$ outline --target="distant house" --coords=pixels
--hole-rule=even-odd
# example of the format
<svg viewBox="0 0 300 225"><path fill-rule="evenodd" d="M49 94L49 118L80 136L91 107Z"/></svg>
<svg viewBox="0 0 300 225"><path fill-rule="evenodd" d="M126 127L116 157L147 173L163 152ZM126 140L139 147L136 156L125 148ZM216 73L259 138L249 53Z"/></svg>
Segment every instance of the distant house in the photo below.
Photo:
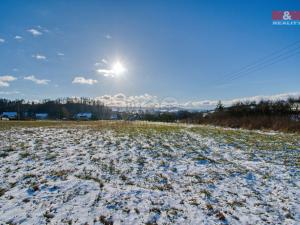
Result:
<svg viewBox="0 0 300 225"><path fill-rule="evenodd" d="M113 112L110 117L111 120L118 120L118 114Z"/></svg>
<svg viewBox="0 0 300 225"><path fill-rule="evenodd" d="M207 111L202 113L202 117L206 117L205 118L209 116L209 115L214 113L216 111L214 110L209 110L211 111Z"/></svg>
<svg viewBox="0 0 300 225"><path fill-rule="evenodd" d="M291 109L292 111L296 112L300 112L300 103L293 103Z"/></svg>
<svg viewBox="0 0 300 225"><path fill-rule="evenodd" d="M206 117L210 114L206 112L202 113L203 118L204 117Z"/></svg>
<svg viewBox="0 0 300 225"><path fill-rule="evenodd" d="M39 120L43 120L48 119L48 113L36 113L35 116L35 118Z"/></svg>
<svg viewBox="0 0 300 225"><path fill-rule="evenodd" d="M2 118L6 118L10 120L17 119L17 112L3 112L1 116Z"/></svg>
<svg viewBox="0 0 300 225"><path fill-rule="evenodd" d="M118 112L114 112L114 110L111 114L110 119L113 120L121 120L122 119L120 113Z"/></svg>
<svg viewBox="0 0 300 225"><path fill-rule="evenodd" d="M141 118L140 114L136 113L135 114L129 115L127 119L128 120L130 121L141 120Z"/></svg>
<svg viewBox="0 0 300 225"><path fill-rule="evenodd" d="M75 119L80 120L90 120L92 117L92 113L86 112L82 112L84 113L78 113L75 115Z"/></svg>
<svg viewBox="0 0 300 225"><path fill-rule="evenodd" d="M290 116L290 118L292 121L296 121L296 122L300 121L300 115L298 114L294 114Z"/></svg>
<svg viewBox="0 0 300 225"><path fill-rule="evenodd" d="M119 109L116 108L112 108L112 110L110 118L112 120L121 120L122 119L121 116Z"/></svg>

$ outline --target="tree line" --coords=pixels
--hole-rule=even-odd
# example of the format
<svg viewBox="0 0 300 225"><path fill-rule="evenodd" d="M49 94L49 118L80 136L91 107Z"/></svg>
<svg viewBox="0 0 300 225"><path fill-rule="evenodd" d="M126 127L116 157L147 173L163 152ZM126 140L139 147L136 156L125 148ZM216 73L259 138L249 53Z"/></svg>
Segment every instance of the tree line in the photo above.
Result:
<svg viewBox="0 0 300 225"><path fill-rule="evenodd" d="M229 107L226 108L221 105L217 105L215 112L207 117L202 123L206 123L223 126L236 128L257 129L266 129L286 131L300 131L300 98L296 99L289 99L285 101L261 101L257 103L255 102L238 102Z"/></svg>
<svg viewBox="0 0 300 225"><path fill-rule="evenodd" d="M111 114L111 109L105 106L101 101L95 100L88 98L58 98L60 99L53 100L47 99L36 102L33 101L17 100L0 99L0 112L18 112L18 119L27 119L34 118L36 113L47 113L49 119L73 119L77 113L87 112L92 113L92 119L109 119Z"/></svg>
<svg viewBox="0 0 300 225"><path fill-rule="evenodd" d="M170 113L171 112L160 113L155 115L147 114L143 115L142 119L151 121L174 122L181 122L197 124L209 124L235 128L258 129L267 129L287 131L300 131L300 98L296 99L291 98L285 101L272 101L248 102L250 101L242 102L237 102L226 108L219 100L219 102L214 110L203 112L195 112L181 111Z"/></svg>

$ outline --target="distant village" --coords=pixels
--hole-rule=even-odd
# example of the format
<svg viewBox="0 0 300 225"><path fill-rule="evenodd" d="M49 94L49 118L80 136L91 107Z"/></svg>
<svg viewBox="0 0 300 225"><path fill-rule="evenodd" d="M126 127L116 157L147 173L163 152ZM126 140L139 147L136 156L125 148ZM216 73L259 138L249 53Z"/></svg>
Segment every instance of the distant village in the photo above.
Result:
<svg viewBox="0 0 300 225"><path fill-rule="evenodd" d="M119 108L112 108L108 116L103 117L100 119L113 120L126 120L130 121L141 120L155 120L156 117L158 122L162 120L169 122L173 122L177 119L182 119L183 115L190 112L184 110L176 109L143 109L135 110L137 109ZM58 115L57 117L49 116L49 113L45 112L30 113L26 112L6 111L0 113L0 120L84 120L82 121L89 120L98 120L94 114L88 111L84 112L79 112L67 117L62 117ZM199 112L204 118L207 114L214 112L212 111Z"/></svg>
<svg viewBox="0 0 300 225"><path fill-rule="evenodd" d="M38 102L26 102L22 100L14 100L0 99L0 119L3 120L127 120L131 121L138 120L145 120L160 121L173 122L190 116L191 112L175 107L154 108L130 107L107 107L102 102L85 98L78 99L66 98L67 99L45 100Z"/></svg>

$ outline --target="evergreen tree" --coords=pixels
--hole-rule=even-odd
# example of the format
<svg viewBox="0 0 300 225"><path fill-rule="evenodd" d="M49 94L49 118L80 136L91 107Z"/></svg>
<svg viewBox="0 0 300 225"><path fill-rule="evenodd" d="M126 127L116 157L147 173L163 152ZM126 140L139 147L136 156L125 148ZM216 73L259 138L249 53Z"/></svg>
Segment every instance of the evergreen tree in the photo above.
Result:
<svg viewBox="0 0 300 225"><path fill-rule="evenodd" d="M221 101L219 100L216 107L215 111L220 112L222 112L224 109L224 107Z"/></svg>

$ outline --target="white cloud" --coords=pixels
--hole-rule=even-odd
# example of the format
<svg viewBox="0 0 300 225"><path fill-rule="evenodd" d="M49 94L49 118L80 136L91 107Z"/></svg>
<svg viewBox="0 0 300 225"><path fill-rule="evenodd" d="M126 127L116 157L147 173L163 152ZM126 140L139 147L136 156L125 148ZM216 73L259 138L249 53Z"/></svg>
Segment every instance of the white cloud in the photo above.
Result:
<svg viewBox="0 0 300 225"><path fill-rule="evenodd" d="M122 93L119 93L114 95L103 95L95 98L95 100L99 100L109 107L118 108L138 109L143 108L153 109L172 110L176 108L179 109L202 110L213 109L217 106L218 100L205 100L195 101L181 102L176 99L171 97L161 98L153 95L147 94L128 96ZM287 100L289 97L298 98L300 97L300 92L296 92L294 93L285 93L274 95L262 96L255 96L242 98L238 98L229 100L221 100L225 106L229 106L238 101L254 101L258 102L262 100L269 100L273 101L278 100ZM89 79L82 77L75 77L72 83L82 84L86 84L91 85L97 83L97 80ZM15 80L16 78L9 76L0 77L4 82ZM0 94L6 95L21 94L16 91L6 92L2 91ZM29 80L38 80L33 76L31 76L26 78ZM7 77L4 80L3 77ZM1 81L0 84L1 87Z"/></svg>
<svg viewBox="0 0 300 225"><path fill-rule="evenodd" d="M42 30L44 32L49 33L50 31L46 28L39 25L36 27L40 29L38 30Z"/></svg>
<svg viewBox="0 0 300 225"><path fill-rule="evenodd" d="M28 80L40 85L47 85L50 81L51 80L43 79L38 79L33 75L29 76L24 77L25 80Z"/></svg>
<svg viewBox="0 0 300 225"><path fill-rule="evenodd" d="M264 100L276 101L277 100L286 100L289 98L296 98L300 97L300 92L295 92L291 93L284 93L273 95L263 95L248 97L240 98L227 101L223 101L227 104L232 104L241 101L241 102L250 101L258 102Z"/></svg>
<svg viewBox="0 0 300 225"><path fill-rule="evenodd" d="M13 38L16 40L20 41L24 38L21 36L17 35Z"/></svg>
<svg viewBox="0 0 300 225"><path fill-rule="evenodd" d="M108 63L108 61L107 60L103 58L102 60L101 58L101 62L97 62L93 65L97 66L101 66L109 64Z"/></svg>
<svg viewBox="0 0 300 225"><path fill-rule="evenodd" d="M5 39L1 38L0 39L0 44L5 42Z"/></svg>
<svg viewBox="0 0 300 225"><path fill-rule="evenodd" d="M140 108L138 107L151 108L171 108L194 109L204 109L202 110L210 109L214 109L219 101L217 100L206 100L196 101L180 102L176 99L171 97L163 98L159 98L155 96L147 94L136 96L127 96L121 93L114 95L105 95L97 97L96 96L96 100L100 100L106 105L112 107L135 107ZM273 101L278 100L286 100L291 97L296 98L300 97L300 91L295 93L286 93L274 95L264 96L256 96L226 100L222 100L222 102L225 106L229 106L239 101L245 102L246 101L253 101L258 102L262 100L269 100Z"/></svg>
<svg viewBox="0 0 300 225"><path fill-rule="evenodd" d="M118 61L114 63L115 64L109 66L107 61L104 59L102 59L102 61L106 68L101 68L96 70L97 72L98 73L106 77L118 77L118 76L123 74L123 73L127 72L127 67L126 69L122 63Z"/></svg>
<svg viewBox="0 0 300 225"><path fill-rule="evenodd" d="M106 77L114 77L115 75L113 70L109 69L97 69L97 71L100 75L101 74Z"/></svg>
<svg viewBox="0 0 300 225"><path fill-rule="evenodd" d="M105 37L107 39L112 39L112 36L110 34L106 34Z"/></svg>
<svg viewBox="0 0 300 225"><path fill-rule="evenodd" d="M102 102L106 105L112 107L150 107L155 108L160 106L160 103L158 97L147 94L136 96L127 96L123 93L119 93L115 95L105 95L97 97L96 96L96 100L100 100Z"/></svg>
<svg viewBox="0 0 300 225"><path fill-rule="evenodd" d="M41 32L37 30L32 28L33 29L28 29L27 31L32 34L32 35L36 37L42 35L42 32Z"/></svg>
<svg viewBox="0 0 300 225"><path fill-rule="evenodd" d="M45 60L48 58L46 56L39 54L34 54L36 55L32 55L32 57L38 60Z"/></svg>
<svg viewBox="0 0 300 225"><path fill-rule="evenodd" d="M75 77L72 82L72 83L77 84L85 84L92 85L97 83L98 82L97 80L89 79L82 77Z"/></svg>
<svg viewBox="0 0 300 225"><path fill-rule="evenodd" d="M299 98L300 96L300 92L296 92L292 93L285 93L273 95L263 95L247 97L239 98L228 100L221 100L222 102L225 106L229 106L235 103L240 102L245 102L247 101L252 102L252 101L257 103L263 100L275 101L280 100L286 100L289 98ZM206 100L202 101L193 101L187 102L181 105L185 108L203 108L208 109L213 108L217 105L218 101L219 100Z"/></svg>
<svg viewBox="0 0 300 225"><path fill-rule="evenodd" d="M0 91L0 94L3 95L13 95L20 94L20 92L18 91L10 91L4 92L6 91Z"/></svg>
<svg viewBox="0 0 300 225"><path fill-rule="evenodd" d="M64 53L60 52L58 52L57 55L60 56L64 56Z"/></svg>
<svg viewBox="0 0 300 225"><path fill-rule="evenodd" d="M10 82L16 80L17 80L17 78L9 75L3 75L5 76L0 76L0 87L8 87L10 86Z"/></svg>

